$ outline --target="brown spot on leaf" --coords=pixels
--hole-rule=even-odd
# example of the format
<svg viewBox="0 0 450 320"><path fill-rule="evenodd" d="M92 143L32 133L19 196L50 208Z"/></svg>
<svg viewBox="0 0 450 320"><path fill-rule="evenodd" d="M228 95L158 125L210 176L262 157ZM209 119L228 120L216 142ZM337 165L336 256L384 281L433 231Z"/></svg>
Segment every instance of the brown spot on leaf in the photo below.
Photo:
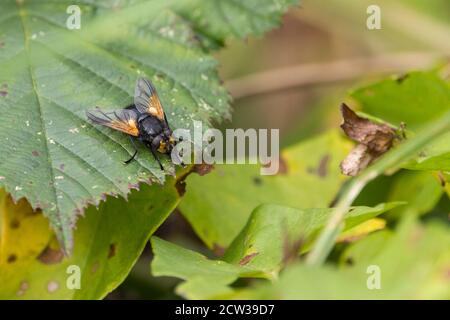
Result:
<svg viewBox="0 0 450 320"><path fill-rule="evenodd" d="M253 178L253 183L258 186L262 185L263 181L261 178L262 177L256 176Z"/></svg>
<svg viewBox="0 0 450 320"><path fill-rule="evenodd" d="M179 196L181 197L185 194L186 190L186 183L183 178L183 180L178 180L175 185L175 187Z"/></svg>
<svg viewBox="0 0 450 320"><path fill-rule="evenodd" d="M20 221L14 218L13 218L10 223L10 228L12 229L16 229L20 227Z"/></svg>
<svg viewBox="0 0 450 320"><path fill-rule="evenodd" d="M116 254L116 245L115 243L111 243L109 247L108 258L108 259L114 257Z"/></svg>
<svg viewBox="0 0 450 320"><path fill-rule="evenodd" d="M400 76L396 79L397 83L401 84L405 80L409 77L409 74L404 74Z"/></svg>
<svg viewBox="0 0 450 320"><path fill-rule="evenodd" d="M216 256L221 257L225 254L225 248L215 243L213 246L213 251Z"/></svg>
<svg viewBox="0 0 450 320"><path fill-rule="evenodd" d="M61 262L64 256L64 254L62 250L58 249L54 249L49 246L47 246L41 253L37 258L40 262L49 265L55 264Z"/></svg>
<svg viewBox="0 0 450 320"><path fill-rule="evenodd" d="M286 160L281 156L278 160L278 170L277 175L286 175L288 172L288 165ZM272 163L270 161L266 164L263 164L262 167L267 168L271 167Z"/></svg>
<svg viewBox="0 0 450 320"><path fill-rule="evenodd" d="M32 150L32 155L36 157L40 156L39 155L39 152L34 150L33 152Z"/></svg>
<svg viewBox="0 0 450 320"><path fill-rule="evenodd" d="M259 252L254 252L245 256L239 261L239 265L243 266L249 263L253 258L259 254Z"/></svg>
<svg viewBox="0 0 450 320"><path fill-rule="evenodd" d="M284 265L285 265L289 264L297 259L299 255L300 249L304 243L303 237L299 237L299 238L293 241L291 240L287 234L286 234L284 238L283 245L283 257L282 261Z"/></svg>
<svg viewBox="0 0 450 320"><path fill-rule="evenodd" d="M320 161L319 164L317 171L318 175L321 177L326 177L328 172L328 164L330 159L330 155L326 154L328 155L323 156Z"/></svg>
<svg viewBox="0 0 450 320"><path fill-rule="evenodd" d="M9 263L13 263L17 260L17 256L14 254L10 254L7 259L8 264Z"/></svg>
<svg viewBox="0 0 450 320"><path fill-rule="evenodd" d="M318 168L311 168L311 167L307 169L307 172L311 174L316 174L320 177L323 178L327 176L328 172L328 164L330 159L330 155L326 154L328 155L325 155L321 158L317 167Z"/></svg>
<svg viewBox="0 0 450 320"><path fill-rule="evenodd" d="M422 151L419 152L419 157L423 158L427 157L427 156L426 152Z"/></svg>
<svg viewBox="0 0 450 320"><path fill-rule="evenodd" d="M446 180L443 173L440 170L437 174L437 176L442 187L445 187L446 183Z"/></svg>
<svg viewBox="0 0 450 320"><path fill-rule="evenodd" d="M341 170L343 174L350 175L355 175L368 166L373 161L391 148L396 137L395 129L385 124L379 124L367 119L360 117L344 103L341 106L341 111L344 121L341 127L349 138L359 143L341 163Z"/></svg>
<svg viewBox="0 0 450 320"><path fill-rule="evenodd" d="M4 42L0 42L0 48L2 48L6 45L5 44Z"/></svg>
<svg viewBox="0 0 450 320"><path fill-rule="evenodd" d="M191 171L196 173L202 176L209 173L210 172L214 169L214 166L210 164L209 164L201 163L203 164L198 164L194 165Z"/></svg>
<svg viewBox="0 0 450 320"><path fill-rule="evenodd" d="M100 265L98 261L96 262L92 265L91 272L94 273L97 271Z"/></svg>
<svg viewBox="0 0 450 320"><path fill-rule="evenodd" d="M280 157L279 160L279 169L278 174L285 175L288 173L288 165L286 160L282 157Z"/></svg>
<svg viewBox="0 0 450 320"><path fill-rule="evenodd" d="M8 91L4 90L0 90L0 96L5 97L8 95Z"/></svg>
<svg viewBox="0 0 450 320"><path fill-rule="evenodd" d="M60 164L59 168L60 168L61 171L64 171L65 167L65 164Z"/></svg>
<svg viewBox="0 0 450 320"><path fill-rule="evenodd" d="M346 257L345 264L349 266L350 266L354 265L354 261L352 257L348 257L347 259Z"/></svg>

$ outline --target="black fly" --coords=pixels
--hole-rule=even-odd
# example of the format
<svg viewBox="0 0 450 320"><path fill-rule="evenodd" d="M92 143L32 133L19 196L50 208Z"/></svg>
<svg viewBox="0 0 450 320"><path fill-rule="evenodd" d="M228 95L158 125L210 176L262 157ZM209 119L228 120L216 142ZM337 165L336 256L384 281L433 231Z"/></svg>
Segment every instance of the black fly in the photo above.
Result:
<svg viewBox="0 0 450 320"><path fill-rule="evenodd" d="M160 166L161 170L165 170L156 154L157 151L163 154L170 154L176 143L176 140L170 127L155 88L149 80L144 78L138 78L135 90L134 103L124 109L108 112L104 112L99 109L87 112L87 116L92 122L118 130L128 134L135 149L134 154L124 163L128 164L134 159L138 152L134 140L136 138L148 147Z"/></svg>

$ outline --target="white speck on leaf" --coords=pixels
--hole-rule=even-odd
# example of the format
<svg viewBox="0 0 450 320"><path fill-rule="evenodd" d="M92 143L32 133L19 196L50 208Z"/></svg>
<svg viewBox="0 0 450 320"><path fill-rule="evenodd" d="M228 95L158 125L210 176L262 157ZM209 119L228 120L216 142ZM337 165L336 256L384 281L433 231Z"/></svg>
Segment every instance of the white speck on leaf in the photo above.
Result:
<svg viewBox="0 0 450 320"><path fill-rule="evenodd" d="M15 191L21 191L22 189L22 187L18 186L16 186L15 189Z"/></svg>
<svg viewBox="0 0 450 320"><path fill-rule="evenodd" d="M76 128L73 128L69 129L69 132L74 133L72 134L79 133L79 129L75 127Z"/></svg>
<svg viewBox="0 0 450 320"><path fill-rule="evenodd" d="M29 287L29 283L25 281L22 281L20 285L19 290L17 292L17 296L23 296L28 289Z"/></svg>
<svg viewBox="0 0 450 320"><path fill-rule="evenodd" d="M50 281L47 286L47 289L49 293L55 292L55 291L59 289L59 284L55 281Z"/></svg>

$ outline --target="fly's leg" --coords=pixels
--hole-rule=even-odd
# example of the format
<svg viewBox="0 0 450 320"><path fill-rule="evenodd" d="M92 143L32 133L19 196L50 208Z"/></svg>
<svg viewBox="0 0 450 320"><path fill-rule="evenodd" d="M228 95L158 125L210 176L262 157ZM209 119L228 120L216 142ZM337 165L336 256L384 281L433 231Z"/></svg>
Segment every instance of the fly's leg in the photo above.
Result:
<svg viewBox="0 0 450 320"><path fill-rule="evenodd" d="M134 153L131 158L126 161L124 161L124 164L129 164L133 159L134 161L136 154L137 156L138 151L133 138L130 135L129 137L131 142L135 150Z"/></svg>
<svg viewBox="0 0 450 320"><path fill-rule="evenodd" d="M156 154L156 151L155 151L153 146L150 146L150 149L153 156L157 161L162 171L164 171L164 168L160 161L160 160Z"/></svg>

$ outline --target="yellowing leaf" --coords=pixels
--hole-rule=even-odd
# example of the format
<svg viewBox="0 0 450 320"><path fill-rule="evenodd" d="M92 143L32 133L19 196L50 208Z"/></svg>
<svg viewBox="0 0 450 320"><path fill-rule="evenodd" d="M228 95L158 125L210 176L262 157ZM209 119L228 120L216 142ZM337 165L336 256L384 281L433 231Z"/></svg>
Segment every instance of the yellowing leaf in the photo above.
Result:
<svg viewBox="0 0 450 320"><path fill-rule="evenodd" d="M0 196L3 198L0 204L0 218L2 221L0 243L0 267L3 273L19 264L26 264L33 260L42 252L49 242L53 234L49 228L48 221L40 211L34 212L28 202L23 198L19 200L16 205L8 194L4 193Z"/></svg>
<svg viewBox="0 0 450 320"><path fill-rule="evenodd" d="M381 229L385 228L386 224L386 220L379 218L374 218L363 222L355 227L348 230L344 232L338 237L337 242L353 242L360 239L368 234Z"/></svg>

